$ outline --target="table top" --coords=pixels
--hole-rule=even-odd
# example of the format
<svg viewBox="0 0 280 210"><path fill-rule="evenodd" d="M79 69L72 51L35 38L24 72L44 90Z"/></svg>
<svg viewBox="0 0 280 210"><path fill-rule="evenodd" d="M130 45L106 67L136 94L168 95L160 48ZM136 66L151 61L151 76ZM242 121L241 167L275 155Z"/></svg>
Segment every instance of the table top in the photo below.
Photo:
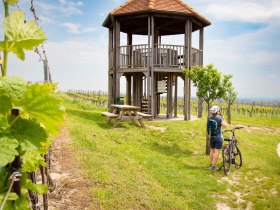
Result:
<svg viewBox="0 0 280 210"><path fill-rule="evenodd" d="M140 107L128 105L123 105L115 104L110 105L115 108L129 110L139 110L140 108Z"/></svg>

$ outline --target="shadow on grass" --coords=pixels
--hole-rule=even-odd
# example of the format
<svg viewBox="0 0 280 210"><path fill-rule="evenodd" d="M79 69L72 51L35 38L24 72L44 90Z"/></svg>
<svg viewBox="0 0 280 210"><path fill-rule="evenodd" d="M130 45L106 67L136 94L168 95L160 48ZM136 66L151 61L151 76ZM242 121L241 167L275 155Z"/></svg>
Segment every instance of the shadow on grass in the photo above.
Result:
<svg viewBox="0 0 280 210"><path fill-rule="evenodd" d="M108 130L109 129L113 129L113 125L114 121L113 119L112 123L108 123L107 117L101 116L100 112L96 112L83 110L69 109L67 109L67 113L73 115L80 117L84 119L92 121L95 124L101 128L104 129ZM117 128L115 129L122 128L127 128L129 122L129 126L132 126L141 128L139 124L130 121L126 122L121 121Z"/></svg>
<svg viewBox="0 0 280 210"><path fill-rule="evenodd" d="M73 109L67 109L67 111L66 112L71 115L77 116L84 119L92 121L92 123L96 124L98 126L103 129L112 129L112 125L108 123L106 118L101 116L101 114L97 112L88 111L84 111Z"/></svg>
<svg viewBox="0 0 280 210"><path fill-rule="evenodd" d="M164 145L160 145L160 144L156 142L153 142L149 144L150 148L153 150L163 154L167 156L173 156L177 158L184 156L191 156L193 154L192 151L188 150L184 150L180 148L177 144Z"/></svg>

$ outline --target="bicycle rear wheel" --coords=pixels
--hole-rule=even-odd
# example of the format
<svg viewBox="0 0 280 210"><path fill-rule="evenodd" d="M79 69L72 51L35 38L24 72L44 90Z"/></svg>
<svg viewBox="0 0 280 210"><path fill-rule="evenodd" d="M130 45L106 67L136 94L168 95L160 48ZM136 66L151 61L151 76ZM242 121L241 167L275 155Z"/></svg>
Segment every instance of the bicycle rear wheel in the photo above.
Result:
<svg viewBox="0 0 280 210"><path fill-rule="evenodd" d="M234 163L236 167L239 168L242 166L242 155L240 150L236 144L235 144L233 148L233 155L234 153L233 161L233 165Z"/></svg>
<svg viewBox="0 0 280 210"><path fill-rule="evenodd" d="M224 146L222 151L223 163L223 168L225 175L228 175L230 173L231 165L231 161L229 148L228 146Z"/></svg>

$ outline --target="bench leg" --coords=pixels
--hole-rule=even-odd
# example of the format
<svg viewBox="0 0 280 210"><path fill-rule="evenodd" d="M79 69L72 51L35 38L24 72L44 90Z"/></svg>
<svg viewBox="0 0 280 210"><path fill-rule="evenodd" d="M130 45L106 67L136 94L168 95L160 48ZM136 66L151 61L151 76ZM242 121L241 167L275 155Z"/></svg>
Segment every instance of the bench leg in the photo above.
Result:
<svg viewBox="0 0 280 210"><path fill-rule="evenodd" d="M145 126L141 118L138 118L138 120L142 128L143 127L144 129Z"/></svg>
<svg viewBox="0 0 280 210"><path fill-rule="evenodd" d="M116 128L119 124L122 118L123 117L119 117L119 119L118 117L113 126L113 128Z"/></svg>

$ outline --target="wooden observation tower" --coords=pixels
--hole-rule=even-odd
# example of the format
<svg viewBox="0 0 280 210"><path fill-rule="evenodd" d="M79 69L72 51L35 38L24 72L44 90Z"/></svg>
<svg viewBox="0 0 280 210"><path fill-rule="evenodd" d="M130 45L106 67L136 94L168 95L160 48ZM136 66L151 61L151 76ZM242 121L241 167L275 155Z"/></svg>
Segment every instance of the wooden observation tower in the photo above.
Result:
<svg viewBox="0 0 280 210"><path fill-rule="evenodd" d="M184 112L185 120L190 120L190 110L191 82L186 76L182 74L182 67L191 68L194 64L203 65L203 50L204 28L211 24L208 20L186 4L179 0L130 0L122 5L110 12L102 26L109 28L109 52L108 75L109 111L111 104L116 103L120 95L121 78L123 75L126 79L126 104L134 105L141 107L142 112L146 112L156 117L160 112L160 95L166 92L167 108L166 118L177 117L178 77L181 77L184 82ZM178 45L162 44L162 36L180 35L184 35L184 40L182 45ZM147 37L147 43L133 45L133 35L143 35ZM192 33L199 30L199 49L192 48ZM121 32L127 33L127 43L124 47L120 45Z"/></svg>

